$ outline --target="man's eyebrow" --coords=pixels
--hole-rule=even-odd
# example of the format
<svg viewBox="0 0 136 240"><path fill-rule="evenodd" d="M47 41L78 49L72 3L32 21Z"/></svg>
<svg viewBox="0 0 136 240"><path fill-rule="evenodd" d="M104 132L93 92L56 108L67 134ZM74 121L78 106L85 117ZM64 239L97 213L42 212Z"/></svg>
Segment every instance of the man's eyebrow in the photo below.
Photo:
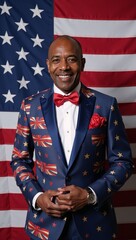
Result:
<svg viewBox="0 0 136 240"><path fill-rule="evenodd" d="M73 54L72 54L67 57L73 57L77 58L77 56Z"/></svg>
<svg viewBox="0 0 136 240"><path fill-rule="evenodd" d="M61 58L61 55L54 55L49 59L53 60L51 59L57 58ZM76 55L72 54L65 57L66 58L73 57L77 59L78 57Z"/></svg>
<svg viewBox="0 0 136 240"><path fill-rule="evenodd" d="M53 58L57 58L61 56L59 55L53 55L50 59L52 60Z"/></svg>

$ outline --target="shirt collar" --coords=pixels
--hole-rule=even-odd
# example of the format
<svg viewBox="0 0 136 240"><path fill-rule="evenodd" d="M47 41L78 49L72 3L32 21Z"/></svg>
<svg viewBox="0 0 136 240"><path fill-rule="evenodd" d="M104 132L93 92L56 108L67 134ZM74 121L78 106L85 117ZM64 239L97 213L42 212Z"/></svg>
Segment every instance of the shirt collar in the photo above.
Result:
<svg viewBox="0 0 136 240"><path fill-rule="evenodd" d="M54 93L57 93L63 95L69 95L71 92L67 94L64 94L63 90L62 92L54 83L53 87L54 89ZM78 82L80 83L76 86L75 90L74 88L72 92L75 91L77 91L79 94L81 87L81 82Z"/></svg>

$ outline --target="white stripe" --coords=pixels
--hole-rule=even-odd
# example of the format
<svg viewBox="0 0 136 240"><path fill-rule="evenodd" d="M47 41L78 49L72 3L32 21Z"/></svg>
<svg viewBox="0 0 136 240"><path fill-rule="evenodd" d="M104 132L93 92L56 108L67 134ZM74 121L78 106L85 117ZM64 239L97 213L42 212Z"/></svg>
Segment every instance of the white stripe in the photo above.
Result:
<svg viewBox="0 0 136 240"><path fill-rule="evenodd" d="M116 218L117 216L117 221L119 224L132 223L136 223L136 207L117 207L119 208L115 208Z"/></svg>
<svg viewBox="0 0 136 240"><path fill-rule="evenodd" d="M21 193L21 192L20 188L16 185L15 178L13 177L0 177L0 184L1 182L0 187L0 192L1 194L12 193Z"/></svg>
<svg viewBox="0 0 136 240"><path fill-rule="evenodd" d="M10 161L11 159L12 152L13 148L13 145L8 145L4 144L6 145L0 145L0 154L1 152L0 157L0 161ZM134 144L130 144L132 152L133 157L136 158L136 143L132 143Z"/></svg>
<svg viewBox="0 0 136 240"><path fill-rule="evenodd" d="M5 211L0 211L0 228L15 227L20 227L24 228L25 224L26 217L27 211L21 210L6 210L8 211L3 210ZM115 210L117 218L117 221L119 224L124 223L136 223L136 207L116 207Z"/></svg>
<svg viewBox="0 0 136 240"><path fill-rule="evenodd" d="M93 88L95 89L111 96L112 96L116 97L119 103L123 103L135 102L133 101L136 89L136 87L129 87L129 91L128 91L124 94L123 92L124 88ZM132 115L134 116L123 116L124 123L126 128L136 128L136 115ZM10 129L11 128L7 126L7 122L4 119L4 115L6 118L4 111L3 113L3 118L1 120L1 124L3 127L4 128ZM12 129L16 129L16 124L14 124L17 120L17 115L14 115L15 119L10 124L10 125ZM4 157L7 153L5 152L7 151L3 152L3 156L1 154L0 159L4 158L3 159L3 161L5 157ZM11 112L8 113L10 119L10 116L14 116L13 115ZM1 147L0 146L1 150L2 148L4 149L2 145L0 145ZM11 152L11 148L10 151L8 154L8 156L9 156ZM122 89L122 94L121 92Z"/></svg>
<svg viewBox="0 0 136 240"><path fill-rule="evenodd" d="M0 145L0 154L1 152L0 157L0 161L11 161L12 153L13 149L13 145L8 145L4 144L6 145ZM35 152L34 150L33 160L35 161Z"/></svg>
<svg viewBox="0 0 136 240"><path fill-rule="evenodd" d="M21 210L5 210L7 211L3 210L5 211L0 211L0 228L4 228L13 227L17 228L18 227L23 227L24 229L26 216L27 211Z"/></svg>
<svg viewBox="0 0 136 240"><path fill-rule="evenodd" d="M0 128L11 129L15 129L17 125L18 113L19 112L9 112L11 113L7 112L0 112Z"/></svg>
<svg viewBox="0 0 136 240"><path fill-rule="evenodd" d="M103 20L87 20L75 19L71 19L59 18L55 17L54 20L54 34L57 35L61 35L66 34L72 36L88 37L115 38L134 37L136 37L136 20L107 20L109 21Z"/></svg>
<svg viewBox="0 0 136 240"><path fill-rule="evenodd" d="M126 182L120 190L121 191L130 191L133 190L131 191L136 190L136 174L133 174Z"/></svg>
<svg viewBox="0 0 136 240"><path fill-rule="evenodd" d="M134 116L129 117L131 116L123 116L123 121L126 129L136 128L136 115L132 115Z"/></svg>
<svg viewBox="0 0 136 240"><path fill-rule="evenodd" d="M136 143L132 143L134 144L130 144L131 150L132 150L132 154L133 158L136 158Z"/></svg>
<svg viewBox="0 0 136 240"><path fill-rule="evenodd" d="M0 157L0 161L10 161L11 159L12 152L13 148L13 145L8 145L4 144L6 145L0 145L0 154L1 152ZM136 158L136 143L132 143L134 144L130 144L132 152L133 157Z"/></svg>
<svg viewBox="0 0 136 240"><path fill-rule="evenodd" d="M113 96L117 99L119 103L129 103L136 102L136 86L132 86L134 87L119 87L115 88L105 87L107 88L103 87L93 87L93 89L94 89L108 95Z"/></svg>
<svg viewBox="0 0 136 240"><path fill-rule="evenodd" d="M6 145L2 144L4 145L0 145L0 161L10 161L11 160L11 156L13 148L13 145L8 145L4 144Z"/></svg>
<svg viewBox="0 0 136 240"><path fill-rule="evenodd" d="M91 54L84 54L84 56L86 60L85 68L84 71L88 71L107 72L114 72L131 71L135 71L136 69L136 54L127 54L103 55L105 54L101 55L95 54L97 55Z"/></svg>

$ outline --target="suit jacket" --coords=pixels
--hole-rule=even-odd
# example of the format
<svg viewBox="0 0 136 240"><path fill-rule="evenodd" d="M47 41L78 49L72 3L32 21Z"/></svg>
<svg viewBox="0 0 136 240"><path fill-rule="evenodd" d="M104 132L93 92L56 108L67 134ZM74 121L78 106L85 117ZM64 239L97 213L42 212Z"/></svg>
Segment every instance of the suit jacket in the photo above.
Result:
<svg viewBox="0 0 136 240"><path fill-rule="evenodd" d="M63 229L67 218L57 218L49 216L44 212L35 210L32 206L33 197L40 191L45 191L49 189L56 189L65 185L69 185L73 184L85 188L89 186L94 190L97 196L97 205L89 205L78 211L73 213L73 217L78 230L83 239L100 240L105 240L115 239L116 231L116 220L111 200L112 195L122 186L132 173L133 164L131 158L131 151L126 136L121 116L118 108L116 99L91 89L89 89L82 85L80 95L80 99L78 120L75 138L71 155L69 166L67 166L66 161L57 126L56 119L55 108L53 100L53 89L48 89L42 92L27 98L22 103L18 123L11 165L13 169L17 184L20 188L26 199L29 205L25 228L29 236L34 239L42 239L57 240ZM34 164L33 155L35 155L35 174L33 168Z"/></svg>

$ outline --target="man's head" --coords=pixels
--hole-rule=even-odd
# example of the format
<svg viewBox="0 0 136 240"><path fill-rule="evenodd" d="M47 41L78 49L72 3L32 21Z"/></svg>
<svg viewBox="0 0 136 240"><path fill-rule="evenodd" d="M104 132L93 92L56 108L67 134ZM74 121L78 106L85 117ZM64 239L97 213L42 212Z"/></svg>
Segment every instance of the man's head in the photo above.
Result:
<svg viewBox="0 0 136 240"><path fill-rule="evenodd" d="M72 37L63 35L64 36L60 36L52 42L49 48L48 55L47 63L48 71L54 83L59 89L65 93L69 93L70 92L77 86L80 80L80 74L82 70L83 72L85 61L85 60L82 55L82 49L80 43Z"/></svg>

